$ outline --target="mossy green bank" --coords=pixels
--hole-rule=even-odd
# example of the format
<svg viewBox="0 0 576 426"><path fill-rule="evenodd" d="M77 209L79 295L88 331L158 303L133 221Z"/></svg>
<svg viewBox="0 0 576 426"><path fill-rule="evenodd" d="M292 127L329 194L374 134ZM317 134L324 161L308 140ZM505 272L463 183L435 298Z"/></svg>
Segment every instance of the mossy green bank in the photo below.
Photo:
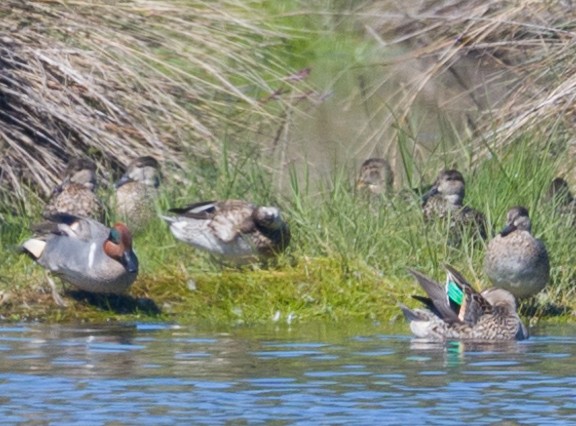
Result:
<svg viewBox="0 0 576 426"><path fill-rule="evenodd" d="M397 303L415 304L410 295L422 293L407 271L413 267L441 281L444 277L443 262L454 265L479 289L489 285L481 269L486 243L465 235L459 247L448 245L448 229L442 223L424 225L417 188L431 183L441 168L457 167L466 177L466 203L486 214L491 237L503 226L507 209L520 203L530 210L534 234L545 241L551 258L552 279L547 289L533 302L523 304L522 313L532 321L571 321L576 307L576 238L572 218L563 216L542 198L554 176L571 168L568 155L573 94L565 77L574 75L565 14L542 5L546 14L525 13L521 2L487 10L482 2L473 12L490 14L474 20L466 16L449 26L437 25L445 9L415 14L369 13L387 2L327 0L247 2L227 0L215 9L205 2L172 1L165 14L158 13L160 3L100 5L103 20L85 2L12 2L3 8L4 48L24 54L37 51L24 48L31 38L39 46L58 46L63 53L73 50L83 66L72 68L52 66L21 74L20 63L33 63L29 56L10 64L14 75L22 78L0 87L15 108L0 121L3 131L21 122L34 124L29 132L11 132L1 164L0 209L0 314L5 320L72 321L206 321L237 324L298 321L367 319L377 321L402 320ZM99 191L104 200L111 196L113 175L131 154L161 155L165 174L157 212L203 200L237 198L280 207L293 232L291 246L272 264L233 269L174 239L160 218L133 243L141 264L140 275L126 297L99 297L67 291L65 309L54 305L42 269L19 251L19 245L31 235L31 226L39 220L43 202L67 155L93 155L107 181ZM496 89L515 94L501 100L491 85L437 84L463 70L452 67L452 59L500 58L507 53L514 61L501 60L506 86L494 77ZM397 174L394 196L366 197L355 189L356 170L367 155L389 155ZM549 27L541 23L516 28L526 16L546 17ZM457 98L470 95L487 99L462 108ZM515 73L547 77L513 80L509 75L511 64L518 64ZM404 29L386 30L399 18L415 20ZM504 111L484 105L493 97L510 106ZM83 31L72 31L59 20L77 20ZM54 124L52 136L29 140L47 132L45 123ZM99 78L68 81L84 72ZM45 69L55 73L46 91ZM98 104L90 94L110 96ZM487 25L476 34L469 25ZM52 122L42 115L53 111ZM41 92L52 101L33 96ZM553 57L555 74L547 59Z"/></svg>
<svg viewBox="0 0 576 426"><path fill-rule="evenodd" d="M289 248L275 262L238 269L220 264L209 256L174 239L160 218L143 234L136 237L134 244L141 263L141 274L126 297L97 297L68 291L67 308L57 307L52 300L42 268L17 250L19 244L30 235L31 218L17 215L4 217L1 229L2 253L0 264L3 317L10 320L83 321L129 320L190 322L201 319L219 323L246 324L277 321L286 323L319 319L342 321L357 319L388 321L400 319L399 302L414 305L410 295L422 293L407 271L415 268L439 280L444 278L443 263L450 263L462 272L479 289L489 285L482 271L482 262L486 243L465 235L460 246L449 245L447 226L441 223L425 224L422 217L418 192L408 188L398 189L394 196L370 197L356 192L353 176L342 169L314 186L293 176L289 194L275 194L267 180L267 172L258 166L258 161L241 161L245 170L228 174L224 168L208 173L216 178L215 193L221 185L229 189L227 195L280 206L292 229L293 239ZM576 239L571 220L557 213L553 204L542 202L543 192L553 177L556 153L544 155L526 149L531 140L523 138L504 155L487 160L471 173L465 174L467 185L466 203L484 212L488 220L490 235L495 235L503 225L506 211L512 205L521 204L530 208L534 233L545 241L551 256L552 280L545 292L522 308L533 322L540 320L569 321L576 304L574 281L576 274L573 249ZM164 191L160 201L159 213L186 200L191 201L214 197L203 189L187 188L177 196L173 189Z"/></svg>

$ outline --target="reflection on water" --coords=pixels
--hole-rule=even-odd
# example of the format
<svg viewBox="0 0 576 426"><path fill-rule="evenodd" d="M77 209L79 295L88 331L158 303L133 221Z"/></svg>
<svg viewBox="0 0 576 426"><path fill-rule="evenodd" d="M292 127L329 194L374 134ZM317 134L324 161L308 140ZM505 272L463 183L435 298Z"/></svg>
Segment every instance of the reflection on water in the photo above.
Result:
<svg viewBox="0 0 576 426"><path fill-rule="evenodd" d="M244 423L304 424L309 422L331 424L401 424L421 418L433 423L495 423L504 419L517 423L544 424L576 421L576 371L573 366L576 349L575 327L539 329L529 341L502 344L430 343L414 340L405 334L406 329L387 329L374 324L345 324L320 323L280 328L234 328L225 330L208 327L140 324L96 326L3 325L0 329L0 417L6 422L103 424L114 422L135 424Z"/></svg>

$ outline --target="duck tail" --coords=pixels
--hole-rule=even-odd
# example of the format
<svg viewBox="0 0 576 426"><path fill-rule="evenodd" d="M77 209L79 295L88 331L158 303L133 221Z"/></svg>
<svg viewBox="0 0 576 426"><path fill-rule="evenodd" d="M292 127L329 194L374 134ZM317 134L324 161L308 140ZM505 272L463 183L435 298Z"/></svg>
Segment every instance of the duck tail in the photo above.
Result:
<svg viewBox="0 0 576 426"><path fill-rule="evenodd" d="M405 317L409 322L421 320L421 318L418 314L418 313L412 310L405 305L400 303L398 305L402 311Z"/></svg>
<svg viewBox="0 0 576 426"><path fill-rule="evenodd" d="M46 245L46 241L40 239L32 238L22 244L21 251L36 260L41 256L44 250Z"/></svg>

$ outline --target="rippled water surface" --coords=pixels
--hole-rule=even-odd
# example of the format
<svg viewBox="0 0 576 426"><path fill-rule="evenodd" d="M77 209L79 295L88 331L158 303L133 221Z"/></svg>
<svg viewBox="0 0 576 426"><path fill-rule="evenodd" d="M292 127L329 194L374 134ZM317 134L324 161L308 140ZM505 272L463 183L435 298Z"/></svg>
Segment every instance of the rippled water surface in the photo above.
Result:
<svg viewBox="0 0 576 426"><path fill-rule="evenodd" d="M404 424L425 421L429 424L495 423L503 419L524 424L576 424L576 327L553 327L534 330L534 336L526 342L494 345L428 344L414 340L407 334L406 327L391 329L375 324L319 323L276 327L217 329L205 326L188 326L136 324L100 326L0 325L0 418L4 423L53 424L194 424L308 424Z"/></svg>

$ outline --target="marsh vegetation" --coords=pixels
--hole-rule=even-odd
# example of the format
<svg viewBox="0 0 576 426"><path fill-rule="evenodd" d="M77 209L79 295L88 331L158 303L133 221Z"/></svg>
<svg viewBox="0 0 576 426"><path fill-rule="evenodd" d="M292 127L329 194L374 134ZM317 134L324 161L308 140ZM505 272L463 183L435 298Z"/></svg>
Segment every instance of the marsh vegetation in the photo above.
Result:
<svg viewBox="0 0 576 426"><path fill-rule="evenodd" d="M530 312L533 319L570 319L576 305L573 219L561 214L543 196L554 176L562 175L574 188L574 98L576 82L574 10L565 3L480 1L418 2L414 6L372 1L262 1L218 0L215 4L190 0L85 4L72 0L64 2L5 0L0 7L0 218L0 278L2 314L5 319L84 320L167 318L186 322L198 318L236 323L306 320L318 317L342 320L349 318L399 319L398 301L406 303L419 288L406 271L411 266L439 279L444 261L454 265L479 288L488 285L481 268L485 245L465 236L459 247L450 246L444 224L424 225L416 188L430 184L441 168L456 166L466 178L466 203L486 214L489 236L501 229L508 208L519 203L530 210L535 234L546 242L551 257L552 281ZM88 155L98 163L102 197L108 197L123 165L139 155L151 155L161 160L164 177L158 211L200 200L238 198L281 207L292 228L292 244L276 263L232 270L174 239L159 219L135 240L141 265L140 275L126 299L100 299L76 294L78 302L65 309L54 307L40 268L16 250L36 221L69 156ZM395 173L394 195L366 198L355 189L358 166L370 156L388 157Z"/></svg>

